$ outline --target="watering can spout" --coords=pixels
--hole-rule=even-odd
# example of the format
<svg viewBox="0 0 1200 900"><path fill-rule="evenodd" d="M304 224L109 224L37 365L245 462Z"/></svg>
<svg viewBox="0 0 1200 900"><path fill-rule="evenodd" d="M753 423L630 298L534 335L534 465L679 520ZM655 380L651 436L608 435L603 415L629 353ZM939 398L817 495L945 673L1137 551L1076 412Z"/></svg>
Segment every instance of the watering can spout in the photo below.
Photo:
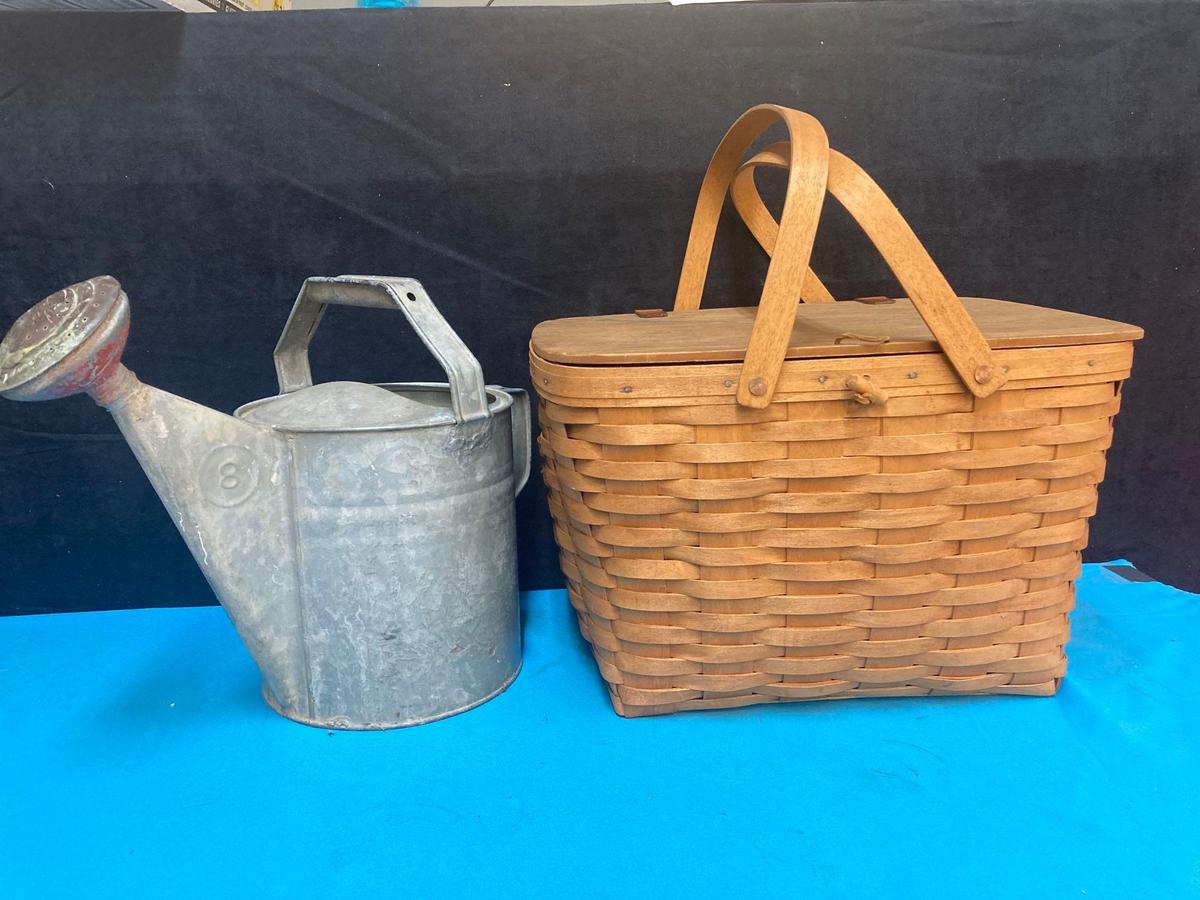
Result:
<svg viewBox="0 0 1200 900"><path fill-rule="evenodd" d="M108 409L263 674L266 690L277 702L304 704L304 673L296 670L296 659L302 659L296 566L286 525L289 516L281 437L271 430L229 416L142 383L120 360L129 332L129 301L116 279L102 275L67 288L41 301L18 319L0 345L0 396L23 401L47 400L85 393Z"/></svg>

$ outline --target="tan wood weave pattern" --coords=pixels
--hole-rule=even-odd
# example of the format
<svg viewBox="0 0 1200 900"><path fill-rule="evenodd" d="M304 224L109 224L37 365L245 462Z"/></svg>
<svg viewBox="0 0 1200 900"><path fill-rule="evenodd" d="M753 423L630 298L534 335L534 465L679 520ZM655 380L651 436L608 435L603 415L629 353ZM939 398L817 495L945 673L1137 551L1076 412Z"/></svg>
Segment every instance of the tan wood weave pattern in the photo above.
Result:
<svg viewBox="0 0 1200 900"><path fill-rule="evenodd" d="M895 392L884 407L855 405L844 389L832 398L815 375L787 371L812 362L787 362L781 383L805 376L815 390L787 394L762 411L692 397L654 398L651 406L613 406L549 393L539 404L543 469L569 594L619 713L637 715L823 697L977 692L1051 694L1064 672L1069 610L1124 377L1131 361L1130 343L1058 350L1065 384L1043 378L1035 359L1026 380L1016 358L1005 389L981 400L957 386L943 361L944 382L923 393L900 394L909 375L937 358L888 376L889 358L820 360L829 373L853 365ZM671 367L644 367L624 377L633 397ZM534 374L544 382L557 367L534 358Z"/></svg>
<svg viewBox="0 0 1200 900"><path fill-rule="evenodd" d="M619 714L631 716L821 698L976 693L1052 695L1065 671L1068 614L1116 416L1139 328L1032 307L1025 322L1017 305L979 299L964 307L879 188L852 162L828 148L817 121L796 111L763 105L742 116L720 144L702 188L674 310L667 318L608 317L593 327L578 319L540 325L530 346L531 376L538 393L543 471L569 595ZM836 303L807 264L824 181L864 227L913 299L878 308ZM773 261L752 327L743 312L697 310L722 197L732 184L739 210ZM790 168L788 206L777 224L756 197L751 176L755 164ZM779 118L792 138L738 164L754 137ZM797 321L796 299L811 302Z"/></svg>

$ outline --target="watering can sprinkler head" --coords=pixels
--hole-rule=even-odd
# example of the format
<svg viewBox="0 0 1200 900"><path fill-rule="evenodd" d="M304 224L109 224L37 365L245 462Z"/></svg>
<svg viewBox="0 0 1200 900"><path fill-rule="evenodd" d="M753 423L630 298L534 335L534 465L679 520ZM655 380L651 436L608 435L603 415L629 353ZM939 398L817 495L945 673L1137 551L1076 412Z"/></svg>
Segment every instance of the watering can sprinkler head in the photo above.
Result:
<svg viewBox="0 0 1200 900"><path fill-rule="evenodd" d="M45 298L18 318L0 344L0 396L13 400L32 401L55 399L85 392L102 405L110 406L137 381L120 360L128 337L130 316L128 299L118 282L110 276L98 276L65 288Z"/></svg>

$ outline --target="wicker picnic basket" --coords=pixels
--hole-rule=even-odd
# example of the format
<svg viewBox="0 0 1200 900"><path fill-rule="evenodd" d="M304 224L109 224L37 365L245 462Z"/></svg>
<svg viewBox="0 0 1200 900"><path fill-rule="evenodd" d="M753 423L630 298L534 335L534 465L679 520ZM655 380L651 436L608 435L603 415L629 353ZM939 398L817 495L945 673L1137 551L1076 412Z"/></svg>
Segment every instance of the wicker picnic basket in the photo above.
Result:
<svg viewBox="0 0 1200 900"><path fill-rule="evenodd" d="M953 693L1053 694L1065 670L1069 611L1120 395L1141 329L1108 320L1003 301L958 298L879 186L851 160L829 148L822 126L806 113L762 105L739 117L719 146L703 181L673 311L554 320L537 326L531 341L531 371L538 392L544 475L569 595L619 714L633 716L790 700ZM840 201L881 252L910 299L837 303L807 265L826 190ZM698 310L719 213L726 194L772 259L758 308ZM789 170L785 204L778 224L759 197L753 171L764 164ZM761 132L782 119L790 138L741 160Z"/></svg>

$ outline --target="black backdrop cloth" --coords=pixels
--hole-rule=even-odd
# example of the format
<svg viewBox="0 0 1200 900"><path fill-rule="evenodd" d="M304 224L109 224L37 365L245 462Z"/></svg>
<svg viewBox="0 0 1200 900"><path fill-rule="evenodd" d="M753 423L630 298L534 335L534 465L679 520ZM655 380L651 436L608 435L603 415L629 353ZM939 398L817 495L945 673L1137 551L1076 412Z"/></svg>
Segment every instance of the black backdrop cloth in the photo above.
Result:
<svg viewBox="0 0 1200 900"><path fill-rule="evenodd" d="M532 325L549 318L670 305L701 173L724 130L748 105L769 100L813 112L825 124L833 144L860 162L892 197L961 294L1015 299L1133 322L1145 327L1117 428L1088 557L1126 557L1157 578L1196 590L1200 487L1196 472L1200 267L1200 5L1188 2L849 2L701 7L441 9L244 16L5 14L0 20L0 328L45 294L101 272L121 280L134 306L128 365L146 382L224 411L276 391L270 353L301 282L308 275L373 273L416 276L480 360L489 382L528 387L526 347ZM50 403L0 403L0 613L212 603L210 591L108 415L84 396ZM445 380L397 315L334 308L313 347L316 377L366 381ZM813 266L841 298L899 291L863 237L829 204ZM705 304L755 303L766 263L727 210ZM543 491L536 477L518 505L523 588L561 585Z"/></svg>

